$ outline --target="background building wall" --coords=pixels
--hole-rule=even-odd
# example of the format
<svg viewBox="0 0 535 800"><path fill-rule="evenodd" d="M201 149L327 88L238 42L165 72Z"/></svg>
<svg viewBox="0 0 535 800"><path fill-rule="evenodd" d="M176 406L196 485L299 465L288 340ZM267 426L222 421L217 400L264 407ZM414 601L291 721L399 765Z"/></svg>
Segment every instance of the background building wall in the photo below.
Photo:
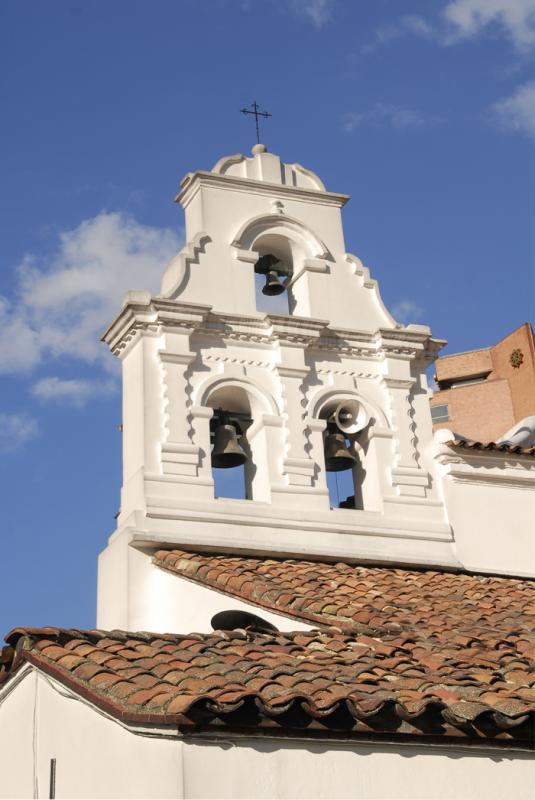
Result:
<svg viewBox="0 0 535 800"><path fill-rule="evenodd" d="M517 422L535 413L535 348L533 330L529 324L525 323L495 345L485 349L456 354L437 359L435 363L437 382L440 388L433 394L430 407L448 405L448 419L434 420L434 430L448 428L470 439L484 442L495 441ZM512 362L511 355L521 353L521 363L515 366ZM473 380L478 382L454 385L458 382Z"/></svg>

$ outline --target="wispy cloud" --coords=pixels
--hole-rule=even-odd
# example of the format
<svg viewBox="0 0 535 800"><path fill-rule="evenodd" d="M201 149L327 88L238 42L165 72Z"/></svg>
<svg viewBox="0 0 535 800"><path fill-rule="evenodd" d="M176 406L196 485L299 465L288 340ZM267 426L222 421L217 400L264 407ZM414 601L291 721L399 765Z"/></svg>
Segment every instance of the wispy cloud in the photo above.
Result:
<svg viewBox="0 0 535 800"><path fill-rule="evenodd" d="M437 38L437 30L428 22L422 17L418 15L405 15L396 20L385 25L380 26L376 31L374 40L364 45L361 49L362 53L367 53L372 52L381 46L389 44L393 41L404 37L408 35L414 35L424 39L433 40Z"/></svg>
<svg viewBox="0 0 535 800"><path fill-rule="evenodd" d="M39 379L32 387L31 391L34 396L44 401L51 401L61 404L84 407L87 401L109 396L115 394L119 388L113 380L104 381L83 379L62 379L55 376Z"/></svg>
<svg viewBox="0 0 535 800"><path fill-rule="evenodd" d="M12 414L0 413L0 452L9 452L17 449L38 435L38 429L37 422L31 417L24 414Z"/></svg>
<svg viewBox="0 0 535 800"><path fill-rule="evenodd" d="M518 131L531 137L535 137L535 81L519 86L512 95L499 101L492 106L491 111L492 118L503 128Z"/></svg>
<svg viewBox="0 0 535 800"><path fill-rule="evenodd" d="M318 29L322 28L333 18L335 4L335 0L289 0L289 7L291 11L311 24Z"/></svg>
<svg viewBox="0 0 535 800"><path fill-rule="evenodd" d="M471 39L493 30L506 36L518 52L525 53L535 45L535 5L533 0L450 0L439 15L431 21L419 15L405 15L377 29L374 40L363 47L362 52L371 52L381 46L406 36L415 36L447 46Z"/></svg>
<svg viewBox="0 0 535 800"><path fill-rule="evenodd" d="M391 127L400 130L405 130L438 124L443 121L440 117L422 112L411 108L398 105L377 103L370 110L361 112L346 112L342 118L342 127L345 132L352 133L359 127L366 125Z"/></svg>
<svg viewBox="0 0 535 800"><path fill-rule="evenodd" d="M403 299L393 306L391 312L394 318L400 322L405 323L417 320L422 318L424 311L418 304L411 300L407 299Z"/></svg>
<svg viewBox="0 0 535 800"><path fill-rule="evenodd" d="M525 52L535 45L535 5L533 0L453 0L445 8L442 15L444 20L449 24L450 28L444 39L444 43L449 43L453 40L474 37L493 26L503 31L518 51Z"/></svg>
<svg viewBox="0 0 535 800"><path fill-rule="evenodd" d="M0 372L22 372L31 370L46 358L71 357L89 363L108 364L105 349L99 342L99 336L117 312L125 292L134 287L157 291L164 265L180 248L179 236L174 231L145 226L125 214L104 212L83 222L73 230L61 233L56 251L47 259L41 260L28 253L18 267L18 284L13 301L0 297Z"/></svg>

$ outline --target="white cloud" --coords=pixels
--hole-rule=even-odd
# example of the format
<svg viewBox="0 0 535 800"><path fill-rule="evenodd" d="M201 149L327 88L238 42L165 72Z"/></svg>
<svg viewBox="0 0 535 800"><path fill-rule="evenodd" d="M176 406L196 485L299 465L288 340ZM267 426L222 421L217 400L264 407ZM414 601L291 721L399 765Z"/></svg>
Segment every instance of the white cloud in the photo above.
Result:
<svg viewBox="0 0 535 800"><path fill-rule="evenodd" d="M367 45L362 50L369 52L375 49L376 45L384 45L407 35L414 35L426 39L432 39L436 38L436 31L434 27L423 18L417 15L406 15L396 21L380 27L377 29L375 37L375 44Z"/></svg>
<svg viewBox="0 0 535 800"><path fill-rule="evenodd" d="M431 22L418 15L406 15L393 22L378 28L373 42L364 46L362 52L372 52L379 46L388 44L396 39L412 35L432 41L444 46L458 43L463 40L474 38L494 27L508 37L518 52L528 52L535 44L535 0L450 0L435 21Z"/></svg>
<svg viewBox="0 0 535 800"><path fill-rule="evenodd" d="M514 46L520 51L526 51L535 44L535 0L452 0L443 11L443 17L453 27L453 40L476 36L491 25L498 25L511 40Z"/></svg>
<svg viewBox="0 0 535 800"><path fill-rule="evenodd" d="M36 421L32 418L23 414L12 414L0 413L0 452L9 452L18 448L30 440L38 435L38 427Z"/></svg>
<svg viewBox="0 0 535 800"><path fill-rule="evenodd" d="M535 138L535 81L519 86L512 95L494 104L491 110L492 115L501 127L514 130Z"/></svg>
<svg viewBox="0 0 535 800"><path fill-rule="evenodd" d="M45 401L53 401L82 408L90 399L96 399L114 394L118 388L116 383L112 380L102 381L83 379L62 379L55 376L39 379L32 387L31 391L34 396Z"/></svg>
<svg viewBox="0 0 535 800"><path fill-rule="evenodd" d="M335 0L290 0L290 9L296 14L302 17L319 29L323 28L332 18L334 10Z"/></svg>
<svg viewBox="0 0 535 800"><path fill-rule="evenodd" d="M392 315L398 322L407 323L421 318L424 312L424 310L414 302L407 299L405 299L398 302L391 310Z"/></svg>
<svg viewBox="0 0 535 800"><path fill-rule="evenodd" d="M377 103L369 111L361 112L349 112L343 115L342 122L342 127L345 132L352 133L359 127L363 125L382 126L389 126L399 130L412 129L437 124L443 121L439 117L422 113L414 109L397 105Z"/></svg>
<svg viewBox="0 0 535 800"><path fill-rule="evenodd" d="M165 263L180 249L179 237L174 231L142 225L123 213L102 213L81 223L77 228L60 234L57 250L52 256L41 261L28 253L18 268L18 286L13 303L0 296L0 372L24 372L39 364L44 358L67 356L93 363L105 359L105 348L99 341L100 335L118 311L123 296L128 289L143 287L156 292Z"/></svg>

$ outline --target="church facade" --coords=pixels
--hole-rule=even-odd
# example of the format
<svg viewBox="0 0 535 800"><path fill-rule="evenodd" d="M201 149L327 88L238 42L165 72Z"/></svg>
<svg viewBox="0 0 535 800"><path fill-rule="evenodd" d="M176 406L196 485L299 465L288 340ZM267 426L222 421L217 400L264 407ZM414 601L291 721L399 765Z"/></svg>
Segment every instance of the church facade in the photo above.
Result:
<svg viewBox="0 0 535 800"><path fill-rule="evenodd" d="M535 448L468 442L443 429L433 436L426 372L443 345L424 325L400 325L385 307L369 270L345 249L341 210L349 197L326 190L319 176L298 164L286 164L259 143L249 156L224 157L210 170L186 174L177 199L185 211L186 245L164 270L160 295L132 290L102 339L123 364L123 482L117 528L99 559L97 627L92 631L19 628L8 634L0 665L0 758L4 797L336 797L373 798L529 797L535 775L531 754L535 717L534 564Z"/></svg>

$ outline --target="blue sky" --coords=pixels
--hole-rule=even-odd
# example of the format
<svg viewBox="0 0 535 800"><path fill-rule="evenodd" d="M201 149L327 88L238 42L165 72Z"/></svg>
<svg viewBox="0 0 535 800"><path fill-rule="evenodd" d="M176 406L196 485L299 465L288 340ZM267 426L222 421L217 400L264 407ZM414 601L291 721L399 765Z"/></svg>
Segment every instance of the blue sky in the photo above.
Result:
<svg viewBox="0 0 535 800"><path fill-rule="evenodd" d="M402 321L429 323L436 336L450 340L446 353L488 345L533 316L535 76L534 72L535 0L124 0L3 1L0 11L2 75L2 156L0 308L0 477L2 484L2 633L15 625L94 625L97 555L113 530L120 490L120 392L117 365L98 340L128 288L157 288L163 265L182 243L182 213L172 202L181 176L192 169L208 169L223 155L248 150L254 142L254 126L238 110L255 98L274 115L264 125L264 142L287 161L298 161L319 173L329 189L353 195L344 212L347 249L360 256L379 280L385 302Z"/></svg>

